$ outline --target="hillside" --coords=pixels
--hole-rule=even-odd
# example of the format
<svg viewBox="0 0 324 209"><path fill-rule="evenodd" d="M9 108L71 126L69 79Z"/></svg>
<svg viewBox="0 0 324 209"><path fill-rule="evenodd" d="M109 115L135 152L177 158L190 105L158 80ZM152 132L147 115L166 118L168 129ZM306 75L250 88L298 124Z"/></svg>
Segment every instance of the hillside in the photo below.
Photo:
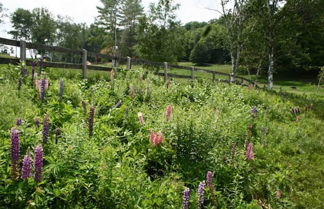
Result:
<svg viewBox="0 0 324 209"><path fill-rule="evenodd" d="M79 71L48 68L38 79L47 78L40 81L38 91L32 82L30 74L21 80L21 89L17 90L20 67L1 65L0 73L0 206L4 208L181 208L185 187L190 188L189 208L196 208L199 204L205 208L323 208L324 184L323 164L324 158L324 98L310 94L305 95L282 92L269 91L201 80L196 81L172 80L166 86L162 77L158 77L143 69L131 71L120 70L115 74L90 72L88 80L81 80ZM26 161L28 152L31 160L31 177L22 179L21 172L26 172ZM213 177L209 176L203 195L200 183L199 202L197 192L199 183L205 180L208 171L212 171ZM39 146L35 155L35 147L41 145L44 153L43 167L40 163L41 150ZM60 99L58 87L64 83L64 90ZM19 132L17 152L17 135L13 135L12 127ZM39 91L43 91L43 102ZM95 114L92 122L91 118L91 113Z"/></svg>

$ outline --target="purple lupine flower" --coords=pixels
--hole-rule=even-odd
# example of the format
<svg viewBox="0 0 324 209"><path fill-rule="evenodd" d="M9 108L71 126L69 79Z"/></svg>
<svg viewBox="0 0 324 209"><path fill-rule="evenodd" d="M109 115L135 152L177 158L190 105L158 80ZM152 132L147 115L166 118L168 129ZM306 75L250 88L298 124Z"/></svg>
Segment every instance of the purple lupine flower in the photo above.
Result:
<svg viewBox="0 0 324 209"><path fill-rule="evenodd" d="M35 173L35 177L34 177L36 182L40 182L42 177L43 161L43 150L42 145L37 145L35 149L35 158L34 163Z"/></svg>
<svg viewBox="0 0 324 209"><path fill-rule="evenodd" d="M206 177L206 182L210 190L212 190L213 186L212 182L213 180L213 172L209 171L208 170Z"/></svg>
<svg viewBox="0 0 324 209"><path fill-rule="evenodd" d="M43 137L43 143L46 143L48 140L49 132L50 124L49 117L50 116L46 115L43 122L43 133L42 131Z"/></svg>
<svg viewBox="0 0 324 209"><path fill-rule="evenodd" d="M15 180L18 176L18 168L20 153L20 146L19 131L13 128L12 127L11 134L11 154L12 172L12 176Z"/></svg>
<svg viewBox="0 0 324 209"><path fill-rule="evenodd" d="M17 89L20 90L21 90L22 84L22 78L20 76L18 79L18 85Z"/></svg>
<svg viewBox="0 0 324 209"><path fill-rule="evenodd" d="M248 143L246 149L246 158L247 160L251 160L254 159L253 144L252 143Z"/></svg>
<svg viewBox="0 0 324 209"><path fill-rule="evenodd" d="M62 99L64 88L64 81L65 80L61 79L59 85L59 95L61 101Z"/></svg>
<svg viewBox="0 0 324 209"><path fill-rule="evenodd" d="M44 101L46 93L46 83L47 83L45 78L43 78L42 80L41 78L40 91L40 98L42 102Z"/></svg>
<svg viewBox="0 0 324 209"><path fill-rule="evenodd" d="M82 101L82 106L84 114L85 116L87 113L87 105L85 101Z"/></svg>
<svg viewBox="0 0 324 209"><path fill-rule="evenodd" d="M190 189L186 187L183 193L183 207L181 208L185 209L189 209L189 205L190 193Z"/></svg>
<svg viewBox="0 0 324 209"><path fill-rule="evenodd" d="M90 109L89 124L89 136L92 137L93 135L94 118L95 110L94 106L91 106Z"/></svg>
<svg viewBox="0 0 324 209"><path fill-rule="evenodd" d="M32 83L34 83L35 71L35 63L33 60L31 64L32 66L32 70L31 74L32 78L31 77L32 81L31 79Z"/></svg>
<svg viewBox="0 0 324 209"><path fill-rule="evenodd" d="M205 184L206 186L205 181L202 182L201 181L198 187L198 194L197 192L198 198L198 207L199 209L203 208L204 200L205 186Z"/></svg>
<svg viewBox="0 0 324 209"><path fill-rule="evenodd" d="M251 114L254 119L257 115L258 111L256 107L254 106L251 110Z"/></svg>
<svg viewBox="0 0 324 209"><path fill-rule="evenodd" d="M28 179L26 178L30 177L31 173L31 162L32 164L31 158L29 154L28 152L28 154L24 156L22 168L22 172L21 177L23 179Z"/></svg>
<svg viewBox="0 0 324 209"><path fill-rule="evenodd" d="M38 117L37 116L34 120L35 125L38 126L40 125L40 118Z"/></svg>
<svg viewBox="0 0 324 209"><path fill-rule="evenodd" d="M21 118L17 118L16 120L16 124L17 126L21 126L23 121L22 120Z"/></svg>

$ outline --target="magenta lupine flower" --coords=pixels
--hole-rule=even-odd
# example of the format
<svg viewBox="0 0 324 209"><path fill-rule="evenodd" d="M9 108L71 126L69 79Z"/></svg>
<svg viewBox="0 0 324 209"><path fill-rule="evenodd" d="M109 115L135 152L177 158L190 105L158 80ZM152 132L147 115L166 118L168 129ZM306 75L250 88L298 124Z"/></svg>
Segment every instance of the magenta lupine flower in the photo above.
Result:
<svg viewBox="0 0 324 209"><path fill-rule="evenodd" d="M18 176L18 168L20 153L20 146L19 131L13 128L12 127L11 134L11 154L12 172L12 176L15 180Z"/></svg>
<svg viewBox="0 0 324 209"><path fill-rule="evenodd" d="M40 125L40 118L38 117L37 116L34 120L35 125L38 126Z"/></svg>
<svg viewBox="0 0 324 209"><path fill-rule="evenodd" d="M32 164L31 158L29 154L28 152L28 154L24 156L22 168L22 172L21 177L23 179L28 179L26 178L30 177L31 173L31 162Z"/></svg>
<svg viewBox="0 0 324 209"><path fill-rule="evenodd" d="M82 101L82 104L84 115L88 114L87 113L87 105L85 101Z"/></svg>
<svg viewBox="0 0 324 209"><path fill-rule="evenodd" d="M165 113L167 122L168 121L169 121L171 117L172 111L172 106L170 105L169 104L166 108L166 112Z"/></svg>
<svg viewBox="0 0 324 209"><path fill-rule="evenodd" d="M17 89L20 90L21 90L22 82L22 78L20 76L18 79L18 85Z"/></svg>
<svg viewBox="0 0 324 209"><path fill-rule="evenodd" d="M251 160L254 159L253 146L253 144L251 143L249 143L246 148L246 158L247 160Z"/></svg>
<svg viewBox="0 0 324 209"><path fill-rule="evenodd" d="M37 145L35 149L35 158L34 163L35 173L35 177L34 177L36 182L40 182L42 177L43 163L43 150L42 145Z"/></svg>
<svg viewBox="0 0 324 209"><path fill-rule="evenodd" d="M62 99L64 88L64 81L65 80L61 79L59 85L59 97L61 101Z"/></svg>
<svg viewBox="0 0 324 209"><path fill-rule="evenodd" d="M93 135L94 118L95 110L94 106L91 106L90 109L89 124L89 136L92 137Z"/></svg>
<svg viewBox="0 0 324 209"><path fill-rule="evenodd" d="M185 209L189 209L189 204L190 194L190 190L189 188L185 188L184 192L183 193L183 207L181 208Z"/></svg>
<svg viewBox="0 0 324 209"><path fill-rule="evenodd" d="M17 118L16 120L16 124L17 126L21 126L23 121L22 120L21 118Z"/></svg>
<svg viewBox="0 0 324 209"><path fill-rule="evenodd" d="M45 78L43 78L42 80L41 78L40 91L40 98L42 102L44 101L46 93L46 83L47 83Z"/></svg>
<svg viewBox="0 0 324 209"><path fill-rule="evenodd" d="M214 189L213 188L213 183L212 185L213 177L213 172L209 171L208 170L206 177L206 182L210 190Z"/></svg>
<svg viewBox="0 0 324 209"><path fill-rule="evenodd" d="M162 133L158 132L154 132L150 131L150 139L151 143L155 146L158 146L163 142L164 138Z"/></svg>
<svg viewBox="0 0 324 209"><path fill-rule="evenodd" d="M143 115L141 112L138 112L137 116L138 114L138 119L141 125L143 126L145 124L144 120Z"/></svg>
<svg viewBox="0 0 324 209"><path fill-rule="evenodd" d="M42 130L43 137L43 143L47 143L49 134L50 122L49 117L50 116L46 115L43 122L43 132Z"/></svg>
<svg viewBox="0 0 324 209"><path fill-rule="evenodd" d="M205 184L206 186L205 181L202 182L201 181L198 187L198 194L197 192L198 198L198 207L199 209L203 208L204 200L205 186Z"/></svg>
<svg viewBox="0 0 324 209"><path fill-rule="evenodd" d="M251 110L251 114L254 119L257 115L258 111L256 107L254 106Z"/></svg>

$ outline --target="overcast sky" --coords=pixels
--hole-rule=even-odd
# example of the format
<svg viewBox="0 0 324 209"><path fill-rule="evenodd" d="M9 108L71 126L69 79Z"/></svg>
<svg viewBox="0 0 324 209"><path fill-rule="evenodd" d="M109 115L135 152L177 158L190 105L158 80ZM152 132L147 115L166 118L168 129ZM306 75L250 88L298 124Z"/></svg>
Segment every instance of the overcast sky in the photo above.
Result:
<svg viewBox="0 0 324 209"><path fill-rule="evenodd" d="M4 8L8 9L7 14L12 13L16 8L32 9L36 7L44 7L50 10L55 16L57 15L68 16L72 17L75 22L79 23L84 22L89 24L93 22L95 17L98 15L97 11L96 6L100 6L100 0L0 0ZM219 15L215 12L205 8L211 8L216 9L218 4L219 0L174 0L181 5L179 11L177 12L179 20L183 23L194 21L207 21L211 19L215 18ZM11 37L7 35L7 31L10 30L10 23L8 17L4 23L0 25L0 37ZM147 10L147 6L152 2L157 2L157 0L142 0L143 5Z"/></svg>

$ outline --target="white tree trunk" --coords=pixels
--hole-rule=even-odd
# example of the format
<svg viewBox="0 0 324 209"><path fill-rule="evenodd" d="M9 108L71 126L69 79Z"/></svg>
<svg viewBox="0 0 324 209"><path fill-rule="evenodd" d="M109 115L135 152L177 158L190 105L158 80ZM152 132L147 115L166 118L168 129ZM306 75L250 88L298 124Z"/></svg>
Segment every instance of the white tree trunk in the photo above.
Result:
<svg viewBox="0 0 324 209"><path fill-rule="evenodd" d="M273 76L274 60L273 48L272 46L269 54L269 59L268 74L268 88L271 90L273 87Z"/></svg>

